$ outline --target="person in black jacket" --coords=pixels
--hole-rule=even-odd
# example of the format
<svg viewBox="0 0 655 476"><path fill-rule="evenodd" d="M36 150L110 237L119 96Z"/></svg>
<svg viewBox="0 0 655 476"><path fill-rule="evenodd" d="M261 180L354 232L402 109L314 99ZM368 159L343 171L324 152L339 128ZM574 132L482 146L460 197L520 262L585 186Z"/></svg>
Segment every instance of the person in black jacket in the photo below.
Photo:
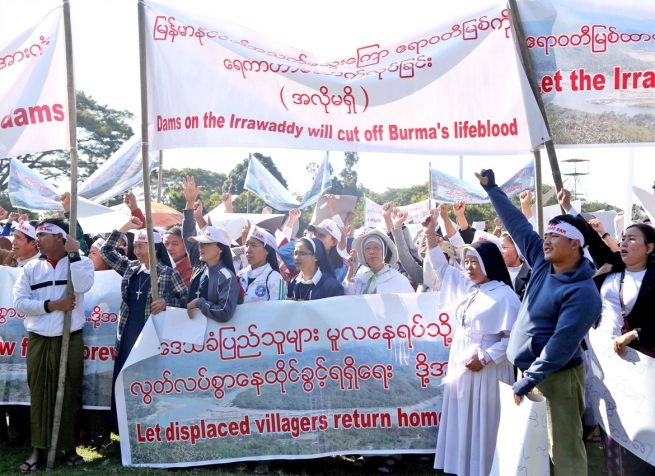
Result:
<svg viewBox="0 0 655 476"><path fill-rule="evenodd" d="M334 271L322 242L316 238L301 238L295 243L294 256L294 264L300 273L289 281L287 296L289 300L304 301L313 300L344 295L344 288L334 276Z"/></svg>

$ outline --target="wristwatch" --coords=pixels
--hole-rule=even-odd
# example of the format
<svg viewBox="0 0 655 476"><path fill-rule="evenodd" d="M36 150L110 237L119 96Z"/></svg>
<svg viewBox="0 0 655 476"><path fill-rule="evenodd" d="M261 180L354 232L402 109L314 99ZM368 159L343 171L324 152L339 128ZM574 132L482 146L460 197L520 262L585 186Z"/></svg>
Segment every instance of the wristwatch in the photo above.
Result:
<svg viewBox="0 0 655 476"><path fill-rule="evenodd" d="M634 331L633 329L634 336L637 341L639 341L640 340L638 331L635 329Z"/></svg>
<svg viewBox="0 0 655 476"><path fill-rule="evenodd" d="M81 261L81 256L80 258L79 252L69 252L68 254L69 262L74 262Z"/></svg>
<svg viewBox="0 0 655 476"><path fill-rule="evenodd" d="M605 233L600 237L604 240L607 237L611 235L607 232Z"/></svg>

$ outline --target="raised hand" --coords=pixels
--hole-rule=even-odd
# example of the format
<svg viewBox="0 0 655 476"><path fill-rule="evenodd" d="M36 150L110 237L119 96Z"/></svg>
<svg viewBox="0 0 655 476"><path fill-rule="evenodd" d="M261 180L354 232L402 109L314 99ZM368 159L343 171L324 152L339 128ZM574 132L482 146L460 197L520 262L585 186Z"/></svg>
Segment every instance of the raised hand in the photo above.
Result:
<svg viewBox="0 0 655 476"><path fill-rule="evenodd" d="M268 207L264 207L262 211L262 214L272 214L272 210L273 211L271 207L267 206Z"/></svg>
<svg viewBox="0 0 655 476"><path fill-rule="evenodd" d="M135 229L139 229L142 225L142 223L140 219L136 217L130 217L130 219L121 227L119 231L123 233L125 233L130 230Z"/></svg>
<svg viewBox="0 0 655 476"><path fill-rule="evenodd" d="M16 212L12 212L11 214L10 212L8 219L7 218L7 223L8 225L12 223L17 219L19 218L19 214ZM27 216L26 214L25 216ZM1 217L0 219L2 219Z"/></svg>
<svg viewBox="0 0 655 476"><path fill-rule="evenodd" d="M355 213L356 212L350 211L348 213L347 211L346 217L343 224L350 225L354 222L356 216Z"/></svg>
<svg viewBox="0 0 655 476"><path fill-rule="evenodd" d="M462 216L464 215L466 206L464 200L459 200L461 201L454 202L452 206L454 214L458 217Z"/></svg>
<svg viewBox="0 0 655 476"><path fill-rule="evenodd" d="M391 202L387 202L382 205L383 216L387 217L391 217L393 210L393 202L389 201Z"/></svg>
<svg viewBox="0 0 655 476"><path fill-rule="evenodd" d="M521 205L525 204L526 202L528 206L530 206L532 198L532 194L530 190L526 190L522 192L521 191L520 197L519 195Z"/></svg>
<svg viewBox="0 0 655 476"><path fill-rule="evenodd" d="M572 207L570 202L571 198L571 196L570 192L566 189L563 188L558 192L557 197L558 201L560 205L564 210L567 214Z"/></svg>
<svg viewBox="0 0 655 476"><path fill-rule="evenodd" d="M180 187L183 191L186 199L186 209L193 209L199 193L203 186L196 186L194 177L188 176L182 179L182 183L180 183Z"/></svg>
<svg viewBox="0 0 655 476"><path fill-rule="evenodd" d="M439 205L438 206L439 214L444 221L445 222L449 220L448 213L448 206L445 204L441 204Z"/></svg>
<svg viewBox="0 0 655 476"><path fill-rule="evenodd" d="M9 214L4 208L0 207L0 220L4 220Z"/></svg>
<svg viewBox="0 0 655 476"><path fill-rule="evenodd" d="M130 192L126 192L124 195L124 204L129 208L131 212L135 211L138 207L138 205L134 193Z"/></svg>
<svg viewBox="0 0 655 476"><path fill-rule="evenodd" d="M299 219L301 215L301 211L296 208L289 211L289 219L287 223L287 227L292 227L293 224Z"/></svg>
<svg viewBox="0 0 655 476"><path fill-rule="evenodd" d="M70 192L65 192L60 195L60 200L65 213L71 212L70 211L70 203L71 198L70 196Z"/></svg>
<svg viewBox="0 0 655 476"><path fill-rule="evenodd" d="M29 216L26 214L22 214L21 216L20 214L19 221L29 221Z"/></svg>
<svg viewBox="0 0 655 476"><path fill-rule="evenodd" d="M605 235L606 231L602 223L599 219L595 218L591 220L590 219L589 223L592 228L601 235Z"/></svg>
<svg viewBox="0 0 655 476"><path fill-rule="evenodd" d="M405 211L401 211L399 209L394 222L394 229L399 228L401 228L408 217L409 213Z"/></svg>

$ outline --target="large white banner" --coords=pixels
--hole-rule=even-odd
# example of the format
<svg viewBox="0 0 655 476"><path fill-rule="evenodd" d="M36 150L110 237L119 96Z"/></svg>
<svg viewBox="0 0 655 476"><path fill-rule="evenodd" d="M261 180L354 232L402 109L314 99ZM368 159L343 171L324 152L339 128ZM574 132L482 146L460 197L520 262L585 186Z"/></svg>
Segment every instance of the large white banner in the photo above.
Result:
<svg viewBox="0 0 655 476"><path fill-rule="evenodd" d="M57 7L47 14L40 23L29 28L19 35L0 46L0 159L43 151L69 148L66 66L65 46L62 7Z"/></svg>
<svg viewBox="0 0 655 476"><path fill-rule="evenodd" d="M600 331L591 328L589 335L589 363L593 376L587 379L587 393L593 409L595 418L603 428L614 440L649 464L655 465L655 391L653 385L655 378L655 360L629 347L624 356L619 356L614 352L613 339Z"/></svg>
<svg viewBox="0 0 655 476"><path fill-rule="evenodd" d="M365 226L369 229L379 228L386 230L383 212L383 207L375 202L365 197ZM405 223L407 224L413 223L417 224L421 223L429 214L430 208L428 199L419 202L404 206L393 207L401 211L409 213Z"/></svg>
<svg viewBox="0 0 655 476"><path fill-rule="evenodd" d="M480 0L442 3L429 31L417 32L411 23L398 23L386 36L373 35L367 43L353 43L344 57L318 58L306 50L287 46L240 25L150 2L146 9L149 141L154 149L217 146L279 147L327 150L459 154L505 154L524 153L549 137L517 56L504 0ZM325 24L319 15L312 18L317 36L338 35L334 24ZM284 21L283 15L271 21Z"/></svg>

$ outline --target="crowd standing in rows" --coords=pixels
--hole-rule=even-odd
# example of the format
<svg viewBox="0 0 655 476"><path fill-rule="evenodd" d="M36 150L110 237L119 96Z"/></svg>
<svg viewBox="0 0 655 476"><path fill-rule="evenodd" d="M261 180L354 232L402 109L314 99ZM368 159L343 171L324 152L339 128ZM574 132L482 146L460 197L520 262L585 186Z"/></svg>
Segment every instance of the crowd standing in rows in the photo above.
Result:
<svg viewBox="0 0 655 476"><path fill-rule="evenodd" d="M476 174L498 214L494 234L470 226L465 216L466 204L460 200L451 207L457 223L452 221L445 203L430 211L417 235L412 237L406 223L409 215L386 203L382 210L387 230L354 230L354 211L339 216L333 195L327 198L331 217L311 226L299 237L295 237L300 210L292 210L280 231L247 224L238 238L206 221L193 176L185 178L180 185L186 200L182 224L153 234L159 299L152 300L146 220L132 193L124 194L131 216L122 227L105 236L86 237L79 226L73 238L63 217L30 222L27 216L0 210L0 218L8 218L1 235L12 236L12 251L0 250L0 265L23 268L14 290L16 312L27 315L24 322L29 335L27 365L32 409L9 407L8 413L14 434L25 439L30 433L33 452L20 468L23 472L38 468L49 445L64 312L73 311L65 402L58 447L71 466L83 463L75 448L81 434L77 412L81 409L83 298L94 282L94 271L115 270L122 278L120 314L116 339L114 383L148 318L170 307L186 308L191 320L196 311L220 323L231 320L239 304L275 300L308 301L346 295L428 292L439 291L439 307L453 310L457 323L450 352L434 467L461 476L490 474L500 417L499 381L513 386L516 405L530 392L541 393L548 401L549 451L555 475L587 473L586 451L584 338L592 326L614 338L615 352L622 356L628 346L655 357L655 334L651 312L655 307L655 231L651 225L639 222L627 227L620 245L615 242L596 218L588 222L570 205L570 194L564 189L557 195L566 214L553 218L541 238L530 210L531 192L522 192L520 211L496 185L493 170ZM110 431L117 428L115 398L112 394L112 412L88 412L84 430L104 450L111 449ZM638 460L603 432L605 454L611 474L626 466L651 475L654 468ZM74 295L66 295L66 273L70 262ZM66 217L70 207L70 194L61 195ZM222 196L227 213L233 212L229 194ZM265 463L258 463L254 472L268 472ZM389 471L390 460L379 470Z"/></svg>

